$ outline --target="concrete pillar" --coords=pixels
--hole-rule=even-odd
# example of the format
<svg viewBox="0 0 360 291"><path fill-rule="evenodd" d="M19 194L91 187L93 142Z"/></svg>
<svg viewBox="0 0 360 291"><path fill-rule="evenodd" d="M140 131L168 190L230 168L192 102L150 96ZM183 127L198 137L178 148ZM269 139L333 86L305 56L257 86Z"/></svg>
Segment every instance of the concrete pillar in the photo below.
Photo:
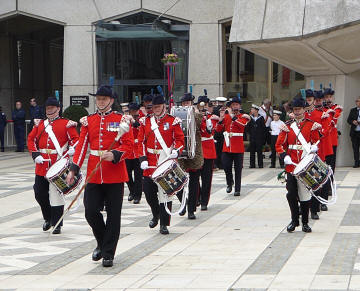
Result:
<svg viewBox="0 0 360 291"><path fill-rule="evenodd" d="M94 92L96 85L96 69L95 62L96 64L94 33L91 25L85 25L73 26L69 25L64 27L64 53L63 76L63 95L64 109L70 105L70 96L88 95L89 92ZM86 109L91 113L95 110L94 100L90 95L89 100L89 108Z"/></svg>
<svg viewBox="0 0 360 291"><path fill-rule="evenodd" d="M355 107L355 100L360 94L360 71L346 75L335 75L325 76L307 77L306 82L306 87L309 88L310 84L310 80L314 80L315 89L319 90L320 83L327 88L330 82L335 90L335 102L345 108L338 122L337 128L341 132L341 136L339 138L339 143L337 151L337 166L352 166L354 161L353 158L353 153L349 134L350 130L350 126L346 121L351 108Z"/></svg>
<svg viewBox="0 0 360 291"><path fill-rule="evenodd" d="M208 89L208 96L219 96L222 92L222 83L220 80L220 69L221 64L220 59L222 54L220 53L221 47L221 42L219 39L219 29L222 26L217 23L196 23L190 25L189 56L189 72L188 81L189 85L193 85L193 94L196 96L203 95L203 89Z"/></svg>

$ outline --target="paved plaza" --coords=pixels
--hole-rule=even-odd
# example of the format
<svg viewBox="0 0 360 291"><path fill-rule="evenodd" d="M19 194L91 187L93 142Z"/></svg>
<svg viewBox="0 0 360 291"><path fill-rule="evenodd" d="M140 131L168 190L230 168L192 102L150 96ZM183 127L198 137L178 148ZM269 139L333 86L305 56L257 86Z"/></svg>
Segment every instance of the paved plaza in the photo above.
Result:
<svg viewBox="0 0 360 291"><path fill-rule="evenodd" d="M290 222L285 187L275 179L281 169L269 169L267 164L265 169L249 169L247 158L244 165L241 197L235 197L225 193L224 175L222 171L215 172L212 185L212 194L208 211L197 211L196 221L189 221L187 217L173 216L169 236L160 235L157 229L149 229L148 222L151 217L150 210L143 195L140 205L135 205L127 201L127 186L124 198L121 233L113 268L104 269L99 262L92 262L91 254L96 245L89 227L84 218L84 210L82 204L65 219L61 235L50 235L41 229L43 221L32 189L34 178L33 162L27 153L8 153L0 153L0 290L145 290L334 290L360 290L360 169L337 168L338 202L326 212L320 214L320 221L309 221L314 233L304 234L299 226L293 234L287 234L285 227Z"/></svg>

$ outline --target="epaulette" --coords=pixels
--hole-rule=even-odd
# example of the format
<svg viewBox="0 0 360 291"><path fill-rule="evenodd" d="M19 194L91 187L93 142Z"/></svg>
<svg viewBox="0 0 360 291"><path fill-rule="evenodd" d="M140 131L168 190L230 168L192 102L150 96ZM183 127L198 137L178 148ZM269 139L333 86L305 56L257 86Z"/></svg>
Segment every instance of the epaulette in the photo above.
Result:
<svg viewBox="0 0 360 291"><path fill-rule="evenodd" d="M173 126L179 124L183 123L182 122L182 120L178 117L174 117L174 120L172 124Z"/></svg>
<svg viewBox="0 0 360 291"><path fill-rule="evenodd" d="M88 116L83 116L85 117L82 117L79 121L82 125L83 126L88 126L88 119L87 121Z"/></svg>
<svg viewBox="0 0 360 291"><path fill-rule="evenodd" d="M312 131L317 130L322 128L322 125L316 122L314 122L312 127L311 130Z"/></svg>
<svg viewBox="0 0 360 291"><path fill-rule="evenodd" d="M38 127L42 119L34 119L34 126L37 127Z"/></svg>
<svg viewBox="0 0 360 291"><path fill-rule="evenodd" d="M338 109L343 110L343 107L342 106L337 104L334 109L334 110Z"/></svg>
<svg viewBox="0 0 360 291"><path fill-rule="evenodd" d="M247 118L245 119L251 120L251 117L247 114L243 114L242 117Z"/></svg>
<svg viewBox="0 0 360 291"><path fill-rule="evenodd" d="M68 120L68 122L66 126L66 128L75 127L77 126L77 122L70 120Z"/></svg>
<svg viewBox="0 0 360 291"><path fill-rule="evenodd" d="M286 132L290 132L289 128L285 125L287 124L281 124L280 126L280 130Z"/></svg>

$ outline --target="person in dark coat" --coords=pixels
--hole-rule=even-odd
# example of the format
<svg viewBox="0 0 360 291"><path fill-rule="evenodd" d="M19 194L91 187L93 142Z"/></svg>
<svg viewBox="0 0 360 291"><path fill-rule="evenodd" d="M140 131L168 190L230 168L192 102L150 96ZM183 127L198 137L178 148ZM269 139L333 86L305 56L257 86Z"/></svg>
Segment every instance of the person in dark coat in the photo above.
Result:
<svg viewBox="0 0 360 291"><path fill-rule="evenodd" d="M25 112L23 108L22 110L22 104L19 100L16 103L16 108L12 113L12 119L14 123L14 133L16 141L17 147L16 153L17 152L23 152L24 150L24 145L25 125Z"/></svg>
<svg viewBox="0 0 360 291"><path fill-rule="evenodd" d="M360 96L359 96L356 101L356 107L352 108L350 111L347 121L351 126L350 133L350 135L352 143L354 158L354 166L352 167L356 168L360 167L359 153L360 141Z"/></svg>
<svg viewBox="0 0 360 291"><path fill-rule="evenodd" d="M2 108L0 105L0 138L1 148L1 152L4 152L5 147L4 140L4 133L7 122L7 121L5 113L2 112Z"/></svg>
<svg viewBox="0 0 360 291"><path fill-rule="evenodd" d="M224 137L222 132L218 132L216 130L214 134L216 153L217 157L215 160L215 168L219 169L223 169L222 161L221 161L223 145L224 141ZM215 106L213 110L213 114L219 116L220 118L220 110L224 108L225 107L225 103L228 99L225 97L216 97L216 101L217 105Z"/></svg>
<svg viewBox="0 0 360 291"><path fill-rule="evenodd" d="M255 168L255 153L257 153L258 165L259 168L263 168L263 152L262 152L265 139L266 132L267 130L265 125L265 121L263 116L259 114L260 107L252 103L250 114L251 119L247 125L247 130L250 135L250 168Z"/></svg>
<svg viewBox="0 0 360 291"><path fill-rule="evenodd" d="M34 125L34 119L42 119L44 118L44 114L42 109L38 104L37 106L36 100L35 98L31 98L30 101L30 107L29 111L30 119L30 127L29 131L31 131Z"/></svg>

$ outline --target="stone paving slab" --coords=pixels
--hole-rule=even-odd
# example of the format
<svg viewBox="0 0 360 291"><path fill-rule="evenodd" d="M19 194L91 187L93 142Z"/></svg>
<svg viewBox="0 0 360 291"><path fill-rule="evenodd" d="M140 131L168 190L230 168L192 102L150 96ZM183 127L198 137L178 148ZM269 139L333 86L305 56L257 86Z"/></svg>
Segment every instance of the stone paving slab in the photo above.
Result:
<svg viewBox="0 0 360 291"><path fill-rule="evenodd" d="M0 212L0 286L1 290L165 290L256 290L360 290L360 185L355 181L360 175L359 169L338 168L336 172L339 198L337 204L330 207L328 212L321 213L319 221L309 221L314 233L306 234L300 230L288 235L284 229L289 221L289 211L285 197L286 188L274 178L282 169L269 169L269 159L265 159L265 169L248 169L248 156L245 157L240 198L226 193L225 177L222 170L214 172L210 202L208 211L196 211L197 218L194 222L185 217L173 216L169 236L161 236L157 229L151 230L147 227L151 214L144 197L138 206L127 201L128 190L125 191L122 218L122 229L113 268L104 269L99 262L91 262L91 253L96 243L84 218L83 207L65 219L64 230L60 236L49 236L41 231L42 219L32 193L33 173L33 162L27 153L6 153L0 156L0 162L7 164L0 169L0 205L13 211ZM9 203L17 203L16 209ZM20 202L13 197L22 197Z"/></svg>

